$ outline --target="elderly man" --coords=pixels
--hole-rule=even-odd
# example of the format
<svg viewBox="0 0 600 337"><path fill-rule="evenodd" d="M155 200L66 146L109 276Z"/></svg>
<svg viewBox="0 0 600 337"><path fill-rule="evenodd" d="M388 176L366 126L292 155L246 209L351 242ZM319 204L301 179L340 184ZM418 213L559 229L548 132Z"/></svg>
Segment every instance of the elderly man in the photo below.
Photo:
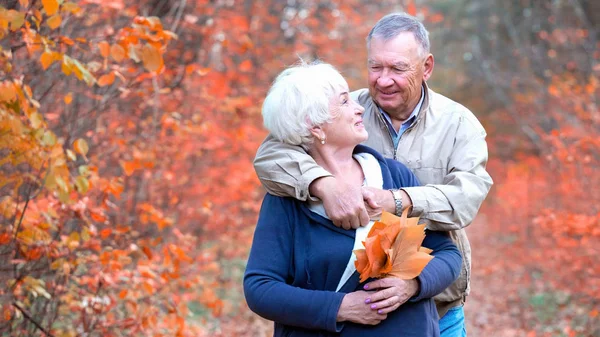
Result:
<svg viewBox="0 0 600 337"><path fill-rule="evenodd" d="M468 294L471 263L469 243L464 228L471 223L493 182L485 168L488 156L485 130L474 115L465 107L431 90L426 83L434 69L434 58L430 51L428 32L422 24L410 15L401 13L384 16L373 28L367 37L368 59L368 89L357 90L350 95L366 109L362 118L370 137L364 143L388 157L400 161L411 169L424 186L393 190L369 190L341 181L318 165L299 147L286 145L268 137L259 149L254 164L258 175L266 189L271 193L280 196L291 196L301 200L318 198L322 200L327 213L336 225L348 229L367 224L370 214L383 209L399 214L408 207L411 216L421 216L430 230L448 231L463 255L463 268L457 281L435 298L440 318L441 337L466 336L463 305ZM397 292L396 300L402 304L417 291L407 283L405 287L388 288Z"/></svg>

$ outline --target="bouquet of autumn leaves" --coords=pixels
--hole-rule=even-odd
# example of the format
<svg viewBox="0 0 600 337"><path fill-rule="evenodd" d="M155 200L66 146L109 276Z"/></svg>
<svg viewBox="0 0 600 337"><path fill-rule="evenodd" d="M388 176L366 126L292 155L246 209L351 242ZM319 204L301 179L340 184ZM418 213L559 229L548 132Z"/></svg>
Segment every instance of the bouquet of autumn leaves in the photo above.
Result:
<svg viewBox="0 0 600 337"><path fill-rule="evenodd" d="M407 210L399 217L384 211L380 220L375 222L368 234L366 240L362 242L365 249L354 250L356 257L355 266L360 275L360 282L364 282L369 278L376 278L388 276L393 276L407 280L417 277L432 258L432 250L421 245L425 237L425 224L418 225L419 217L407 218Z"/></svg>

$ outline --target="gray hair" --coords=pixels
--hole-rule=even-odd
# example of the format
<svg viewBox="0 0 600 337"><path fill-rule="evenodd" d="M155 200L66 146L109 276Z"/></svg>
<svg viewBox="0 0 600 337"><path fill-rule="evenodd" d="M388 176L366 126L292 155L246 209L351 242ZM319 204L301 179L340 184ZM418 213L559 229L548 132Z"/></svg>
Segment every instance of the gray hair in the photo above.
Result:
<svg viewBox="0 0 600 337"><path fill-rule="evenodd" d="M262 108L263 123L266 128L277 140L288 144L303 146L306 150L313 141L313 137L310 129L314 126L318 126L331 121L332 117L329 107L330 101L339 86L346 87L347 83L340 73L330 64L317 62L309 63L301 62L285 70L277 76L264 101Z"/></svg>
<svg viewBox="0 0 600 337"><path fill-rule="evenodd" d="M414 17L406 13L391 13L380 19L370 31L367 37L367 48L369 48L372 37L378 38L382 38L385 42L405 32L409 32L413 34L416 40L421 47L423 56L427 55L430 51L429 33L422 23Z"/></svg>

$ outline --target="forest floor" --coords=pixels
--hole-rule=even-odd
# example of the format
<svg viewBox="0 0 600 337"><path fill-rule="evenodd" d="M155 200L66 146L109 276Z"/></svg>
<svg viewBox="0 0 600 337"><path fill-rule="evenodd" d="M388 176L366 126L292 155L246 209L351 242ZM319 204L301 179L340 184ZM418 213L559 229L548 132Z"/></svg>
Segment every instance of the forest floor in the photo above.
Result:
<svg viewBox="0 0 600 337"><path fill-rule="evenodd" d="M517 323L521 320L519 300L515 295L518 291L516 286L519 282L507 271L500 267L499 259L504 255L503 250L507 248L500 237L491 232L491 228L486 228L484 215L480 214L472 225L467 228L468 235L472 250L472 260L471 291L465 305L465 312L468 336L513 337L527 337L527 331L519 328ZM515 302L514 306L507 305L511 300Z"/></svg>

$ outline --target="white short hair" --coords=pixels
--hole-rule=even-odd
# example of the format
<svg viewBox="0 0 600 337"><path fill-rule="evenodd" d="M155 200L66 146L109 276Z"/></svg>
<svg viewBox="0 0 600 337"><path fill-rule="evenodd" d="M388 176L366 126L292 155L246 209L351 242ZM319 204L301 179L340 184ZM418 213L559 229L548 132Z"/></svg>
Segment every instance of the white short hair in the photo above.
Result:
<svg viewBox="0 0 600 337"><path fill-rule="evenodd" d="M338 88L347 86L346 81L332 65L318 62L308 63L302 62L285 70L278 75L270 89L263 103L262 110L264 125L274 138L287 144L304 146L305 150L314 140L310 130L314 126L319 126L332 120L329 107L330 101Z"/></svg>

